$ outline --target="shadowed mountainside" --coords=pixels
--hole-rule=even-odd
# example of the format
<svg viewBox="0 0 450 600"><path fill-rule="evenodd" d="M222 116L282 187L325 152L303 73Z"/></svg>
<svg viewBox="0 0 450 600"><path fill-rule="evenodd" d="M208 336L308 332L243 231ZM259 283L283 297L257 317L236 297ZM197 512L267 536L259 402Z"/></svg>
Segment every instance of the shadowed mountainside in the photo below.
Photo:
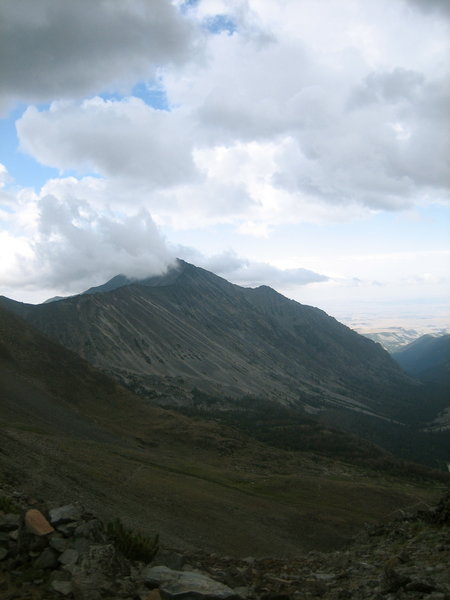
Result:
<svg viewBox="0 0 450 600"><path fill-rule="evenodd" d="M426 381L431 381L443 384L450 384L450 334L440 336L424 335L391 355L406 372L413 376Z"/></svg>
<svg viewBox="0 0 450 600"><path fill-rule="evenodd" d="M118 513L125 515L130 523L144 531L159 531L166 544L182 547L197 547L240 555L294 554L301 548L328 548L342 544L355 527L366 521L375 521L402 507L435 498L445 476L423 470L396 477L313 454L278 450L258 442L234 429L190 418L148 404L93 368L78 356L45 337L15 315L0 309L0 477L2 481L19 486L30 494L44 496L55 502L73 501L75 497L107 519Z"/></svg>

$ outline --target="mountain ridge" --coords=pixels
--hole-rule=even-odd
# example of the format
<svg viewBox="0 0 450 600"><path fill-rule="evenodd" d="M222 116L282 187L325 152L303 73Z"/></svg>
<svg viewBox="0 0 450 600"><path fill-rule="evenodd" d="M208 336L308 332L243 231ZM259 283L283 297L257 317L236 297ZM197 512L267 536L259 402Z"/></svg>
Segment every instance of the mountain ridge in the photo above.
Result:
<svg viewBox="0 0 450 600"><path fill-rule="evenodd" d="M128 319L127 325L134 334L133 342L137 349L128 347L128 360L116 357L117 370L125 365L130 373L149 372L155 375L173 377L185 376L201 389L205 389L205 381L212 379L213 386L205 391L223 391L232 395L259 394L277 396L282 402L283 394L289 402L298 402L297 388L308 387L307 394L318 397L326 395L320 378L328 378L328 402L361 405L360 398L349 399L342 397L341 390L348 396L350 388L361 387L361 376L357 376L359 366L366 367L367 353L374 364L368 368L371 380L375 382L377 365L398 382L406 382L406 378L383 349L314 307L305 306L288 299L269 287L245 288L233 284L207 271L180 261L180 267L164 276L136 282L119 276L96 288L91 288L87 293L46 305L18 305L6 302L9 307L44 331L101 368L108 368L99 353L95 354L80 341L74 344L67 320L71 318L79 319L77 312L83 311L96 328L95 320L108 321L107 311L116 312L115 331L98 332L98 337L119 343L126 343L117 331L125 329L119 322L121 316ZM253 365L259 361L274 372L262 375L264 385L245 382L245 372L251 377ZM166 330L169 344L161 343L162 353L144 346L155 340L160 327ZM225 344L231 351L231 378L229 366L220 363ZM332 361L347 371L345 386L340 385L341 375L329 365ZM150 319L152 328L143 339L139 334L140 325ZM176 354L173 345L182 346L181 355L170 364L170 355ZM64 312L64 322L59 322L58 327L47 321L61 318ZM86 337L90 337L89 322L82 325ZM140 324L131 314L134 309L139 314ZM202 303L199 295L208 299ZM283 362L281 369L273 368ZM361 389L353 395L361 396ZM156 310L159 318L153 318Z"/></svg>
<svg viewBox="0 0 450 600"><path fill-rule="evenodd" d="M380 345L358 334L317 308L303 305L287 298L267 286L248 288L235 285L204 269L179 261L177 267L162 276L138 282L120 276L83 294L48 304L26 305L5 298L1 302L44 333L83 357L92 364L153 403L180 408L194 406L196 390L209 397L217 410L235 409L238 402L244 410L249 398L266 400L308 414L327 426L340 428L361 435L393 451L398 437L410 436L403 444L402 454L406 459L414 449L414 435L410 427L417 424L417 419L432 420L437 414L433 402L422 395L425 391L423 384L409 377Z"/></svg>

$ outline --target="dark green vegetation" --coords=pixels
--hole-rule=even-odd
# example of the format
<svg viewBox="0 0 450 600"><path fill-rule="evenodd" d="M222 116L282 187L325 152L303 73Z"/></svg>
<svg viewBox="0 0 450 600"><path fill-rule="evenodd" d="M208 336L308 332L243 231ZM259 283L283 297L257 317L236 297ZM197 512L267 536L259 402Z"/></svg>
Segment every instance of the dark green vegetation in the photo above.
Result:
<svg viewBox="0 0 450 600"><path fill-rule="evenodd" d="M147 564L152 561L159 548L159 536L157 533L153 538L125 527L121 519L117 518L107 525L107 534L113 541L115 545L126 558L133 561L139 561Z"/></svg>
<svg viewBox="0 0 450 600"><path fill-rule="evenodd" d="M406 460L417 460L440 467L448 455L441 435L419 432L426 422L434 420L443 406L442 397L431 392L423 383L408 376L381 346L349 329L318 309L289 300L266 286L250 289L234 285L204 270L179 260L178 266L165 275L137 282L118 276L103 286L89 290L86 294L37 306L27 305L3 299L3 303L48 335L152 403L179 409L195 408L195 389L215 399L214 412L231 411L229 418L234 425L238 415L243 429L252 435L245 412L248 397L261 401L260 408L252 406L252 414L266 412L268 400L283 420L286 409L295 417L293 426L270 427L269 438L257 435L262 441L284 440L289 450L328 446L327 453L360 451L345 449L344 437L322 433L325 427L354 433L397 454ZM321 425L305 425L303 432L296 427L308 423L308 415Z"/></svg>
<svg viewBox="0 0 450 600"><path fill-rule="evenodd" d="M254 438L274 447L294 451L313 452L325 456L337 458L370 469L399 476L425 478L430 475L447 480L447 475L410 461L420 461L427 457L429 466L446 471L446 461L437 457L445 457L449 450L448 432L427 433L407 426L400 428L394 424L380 423L382 429L377 436L372 433L373 439L385 438L389 451L370 441L370 430L367 439L324 425L297 408L281 406L263 399L247 397L239 401L229 398L227 402L227 410L222 409L224 399L212 397L195 388L193 392L192 406L179 410L185 415L211 420L237 428ZM408 461L397 457L407 457Z"/></svg>
<svg viewBox="0 0 450 600"><path fill-rule="evenodd" d="M148 404L90 366L86 361L47 338L16 316L2 309L0 315L0 478L32 496L60 504L78 500L108 521L121 514L126 527L152 538L158 530L163 544L178 547L197 547L237 555L294 555L302 549L339 547L363 522L375 522L403 508L438 498L442 482L428 473L428 481L406 476L401 477L316 453L280 449L264 443L234 427L192 418Z"/></svg>

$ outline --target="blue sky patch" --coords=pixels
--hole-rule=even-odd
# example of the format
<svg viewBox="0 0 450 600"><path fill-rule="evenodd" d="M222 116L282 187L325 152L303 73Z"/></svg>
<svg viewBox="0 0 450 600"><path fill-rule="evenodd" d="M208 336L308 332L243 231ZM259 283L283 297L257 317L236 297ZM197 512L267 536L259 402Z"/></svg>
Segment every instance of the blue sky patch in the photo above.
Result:
<svg viewBox="0 0 450 600"><path fill-rule="evenodd" d="M225 14L221 14L208 17L203 21L203 25L210 33L217 34L224 32L226 32L230 35L237 31L237 26L231 17Z"/></svg>

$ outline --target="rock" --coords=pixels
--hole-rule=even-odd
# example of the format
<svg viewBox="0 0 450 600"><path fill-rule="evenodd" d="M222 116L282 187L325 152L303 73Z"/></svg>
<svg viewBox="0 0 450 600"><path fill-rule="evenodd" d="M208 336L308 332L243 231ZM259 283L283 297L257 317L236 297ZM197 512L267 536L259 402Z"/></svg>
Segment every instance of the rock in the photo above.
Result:
<svg viewBox="0 0 450 600"><path fill-rule="evenodd" d="M71 504L55 508L49 511L49 515L51 523L56 526L61 524L80 520L82 516L82 510L80 505L74 504Z"/></svg>
<svg viewBox="0 0 450 600"><path fill-rule="evenodd" d="M7 549L5 548L1 548L0 546L0 561L4 560L8 555L9 553Z"/></svg>
<svg viewBox="0 0 450 600"><path fill-rule="evenodd" d="M63 523L56 525L56 529L66 537L71 537L74 535L74 531L76 530L78 526L78 522L69 522L67 523Z"/></svg>
<svg viewBox="0 0 450 600"><path fill-rule="evenodd" d="M19 529L15 529L17 530L10 531L8 534L9 539L10 539L13 541L17 541L19 537Z"/></svg>
<svg viewBox="0 0 450 600"><path fill-rule="evenodd" d="M98 543L105 543L106 539L103 524L99 520L95 519L90 519L89 521L83 522L77 526L73 534L78 537L82 537Z"/></svg>
<svg viewBox="0 0 450 600"><path fill-rule="evenodd" d="M410 591L424 593L430 593L436 590L436 586L435 583L429 580L413 580L405 586L406 591Z"/></svg>
<svg viewBox="0 0 450 600"><path fill-rule="evenodd" d="M56 580L51 582L50 587L57 592L65 596L72 594L73 590L72 582L68 581L60 581Z"/></svg>
<svg viewBox="0 0 450 600"><path fill-rule="evenodd" d="M85 538L82 537L78 538L74 538L73 541L73 545L75 549L76 550L81 554L83 554L87 552L92 544L92 542Z"/></svg>
<svg viewBox="0 0 450 600"><path fill-rule="evenodd" d="M44 550L34 562L34 566L39 569L45 570L50 569L54 569L58 567L58 556L56 551L48 547L44 549Z"/></svg>
<svg viewBox="0 0 450 600"><path fill-rule="evenodd" d="M62 553L66 550L69 545L69 541L65 538L60 534L60 533L56 532L49 536L49 545L58 552Z"/></svg>
<svg viewBox="0 0 450 600"><path fill-rule="evenodd" d="M150 591L145 600L161 600L161 596L158 588Z"/></svg>
<svg viewBox="0 0 450 600"><path fill-rule="evenodd" d="M18 529L20 525L20 516L16 514L8 513L0 516L0 531L7 532Z"/></svg>
<svg viewBox="0 0 450 600"><path fill-rule="evenodd" d="M105 544L101 545L91 545L88 551L81 561L81 567L84 572L89 573L100 573L109 578L113 578L117 576L125 575L129 575L129 567L127 562L118 554L114 545L110 544Z"/></svg>
<svg viewBox="0 0 450 600"><path fill-rule="evenodd" d="M396 592L410 582L410 578L406 576L401 574L390 566L385 566L381 583L382 583L382 593L389 593Z"/></svg>
<svg viewBox="0 0 450 600"><path fill-rule="evenodd" d="M67 548L59 557L59 561L62 565L67 566L71 566L76 564L79 558L79 552L76 550L71 548Z"/></svg>
<svg viewBox="0 0 450 600"><path fill-rule="evenodd" d="M31 509L26 512L24 522L25 520L25 525L28 531L33 534L39 536L45 536L54 531L54 529L40 511L36 509Z"/></svg>
<svg viewBox="0 0 450 600"><path fill-rule="evenodd" d="M0 544L4 545L8 543L10 539L10 533L2 532L0 532Z"/></svg>
<svg viewBox="0 0 450 600"><path fill-rule="evenodd" d="M163 566L146 567L143 572L144 581L151 587L159 587L162 600L174 600L184 598L188 598L191 600L230 600L238 598L238 595L230 588L200 573L184 571L176 571Z"/></svg>

